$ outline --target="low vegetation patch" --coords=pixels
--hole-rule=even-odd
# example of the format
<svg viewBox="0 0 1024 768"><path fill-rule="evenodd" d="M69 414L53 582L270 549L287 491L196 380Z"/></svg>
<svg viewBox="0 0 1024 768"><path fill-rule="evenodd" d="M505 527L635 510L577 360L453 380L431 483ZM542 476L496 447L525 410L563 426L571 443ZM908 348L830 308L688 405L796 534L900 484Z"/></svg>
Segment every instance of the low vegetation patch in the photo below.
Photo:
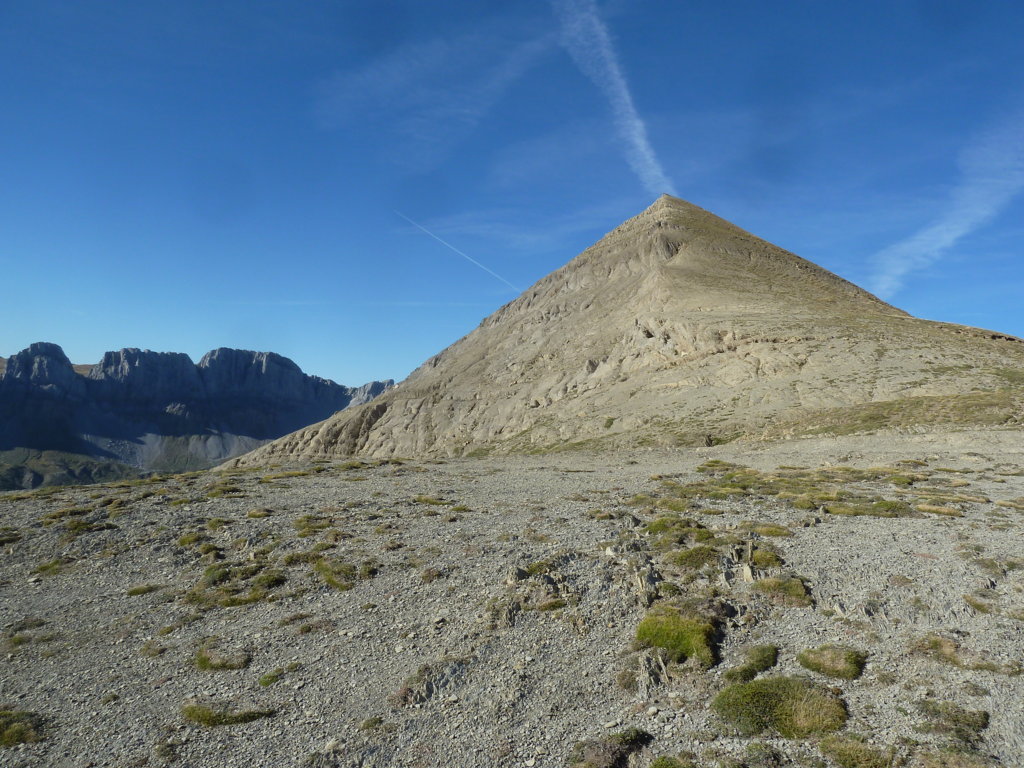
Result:
<svg viewBox="0 0 1024 768"><path fill-rule="evenodd" d="M240 650L225 652L218 649L218 641L214 639L207 639L197 651L194 662L198 669L208 671L239 670L248 667L251 661L251 655L248 651Z"/></svg>
<svg viewBox="0 0 1024 768"><path fill-rule="evenodd" d="M924 464L900 463L904 466L861 469L842 467L811 469L803 467L779 467L773 472L765 472L713 459L697 468L706 479L685 484L662 479L660 491L634 497L632 503L652 510L665 509L681 512L719 511L705 509L709 502L748 499L776 499L795 509L824 511L834 515L896 517L917 514L908 498L928 503L947 498L940 491L931 487L918 491L916 485L932 477L935 473ZM744 526L764 536L785 536L793 534L788 528L776 524L752 522Z"/></svg>
<svg viewBox="0 0 1024 768"><path fill-rule="evenodd" d="M43 718L35 712L7 709L0 709L0 747L9 748L21 744L41 741L44 737L43 732Z"/></svg>
<svg viewBox="0 0 1024 768"><path fill-rule="evenodd" d="M981 741L982 732L989 726L989 713L985 711L969 710L949 701L937 701L928 699L919 703L918 708L928 721L921 730L950 736L952 747L961 750L975 749Z"/></svg>
<svg viewBox="0 0 1024 768"><path fill-rule="evenodd" d="M785 537L792 536L793 532L789 528L785 526L768 522L747 521L741 524L743 528L761 536L778 537Z"/></svg>
<svg viewBox="0 0 1024 768"><path fill-rule="evenodd" d="M21 533L15 528L8 526L0 526L0 546L7 545L15 543L21 539Z"/></svg>
<svg viewBox="0 0 1024 768"><path fill-rule="evenodd" d="M185 718L204 727L215 727L242 724L273 716L276 712L271 709L235 710L225 706L208 706L196 704L182 706L182 713Z"/></svg>
<svg viewBox="0 0 1024 768"><path fill-rule="evenodd" d="M712 702L713 711L745 736L757 735L766 731L773 731L786 738L804 738L829 733L842 728L848 717L844 702L833 693L805 679L794 677L774 677L731 685L719 693Z"/></svg>
<svg viewBox="0 0 1024 768"><path fill-rule="evenodd" d="M745 663L737 667L727 670L724 675L725 680L734 683L741 683L750 682L760 673L768 670L777 664L779 648L774 645L760 645L747 649L745 656Z"/></svg>
<svg viewBox="0 0 1024 768"><path fill-rule="evenodd" d="M715 564L719 559L719 553L715 548L704 545L700 545L672 553L666 558L669 563L678 567L693 570L699 570Z"/></svg>
<svg viewBox="0 0 1024 768"><path fill-rule="evenodd" d="M914 643L911 650L948 664L965 669L983 671L1006 671L998 665L980 658L975 654L965 653L958 643L953 639L940 635L932 633L921 638Z"/></svg>
<svg viewBox="0 0 1024 768"><path fill-rule="evenodd" d="M636 639L641 646L661 648L669 661L678 662L694 659L703 666L709 667L716 663L715 630L714 623L702 617L688 614L682 610L671 605L663 604L655 607L641 621L637 628Z"/></svg>
<svg viewBox="0 0 1024 768"><path fill-rule="evenodd" d="M153 584L145 584L129 588L126 592L126 596L139 596L151 593L157 591L162 588L161 585Z"/></svg>
<svg viewBox="0 0 1024 768"><path fill-rule="evenodd" d="M841 679L852 680L861 676L867 659L867 653L845 646L827 644L814 649L805 650L798 654L797 659L798 663L805 668L826 676Z"/></svg>
<svg viewBox="0 0 1024 768"><path fill-rule="evenodd" d="M898 764L895 749L890 747L882 749L871 746L862 739L854 736L829 736L822 740L818 747L822 754L834 761L839 768L895 768Z"/></svg>
<svg viewBox="0 0 1024 768"><path fill-rule="evenodd" d="M758 580L752 585L754 590L771 598L776 602L786 606L804 607L811 606L813 601L803 580L790 576L788 577L770 577Z"/></svg>
<svg viewBox="0 0 1024 768"><path fill-rule="evenodd" d="M243 563L226 561L216 562L206 568L198 583L185 594L185 601L207 608L243 606L263 600L277 599L273 591L286 583L287 577L283 571L273 567L270 559L264 553L257 553L256 559ZM215 547L209 553L212 558L220 557L220 550Z"/></svg>
<svg viewBox="0 0 1024 768"><path fill-rule="evenodd" d="M887 518L904 517L909 515L912 511L910 505L904 501L884 500L877 500L873 501L865 500L865 501L842 503L831 503L824 507L826 512L833 515L848 516L870 516Z"/></svg>
<svg viewBox="0 0 1024 768"><path fill-rule="evenodd" d="M636 728L631 728L624 731L606 736L577 743L570 754L569 761L570 768L624 768L631 755L653 741L651 734Z"/></svg>

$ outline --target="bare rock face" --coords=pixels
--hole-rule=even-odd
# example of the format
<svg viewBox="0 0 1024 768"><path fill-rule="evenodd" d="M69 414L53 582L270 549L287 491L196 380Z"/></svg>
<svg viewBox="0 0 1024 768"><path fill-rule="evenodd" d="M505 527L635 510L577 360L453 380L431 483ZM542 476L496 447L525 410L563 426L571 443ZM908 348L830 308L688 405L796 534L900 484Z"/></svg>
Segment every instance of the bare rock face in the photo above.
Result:
<svg viewBox="0 0 1024 768"><path fill-rule="evenodd" d="M203 383L195 366L187 354L181 353L165 353L130 348L117 351L106 352L98 365L94 366L87 376L93 396L107 400L153 403L157 401L190 400L204 396Z"/></svg>
<svg viewBox="0 0 1024 768"><path fill-rule="evenodd" d="M0 378L0 485L30 486L58 476L66 481L85 482L97 477L97 462L102 462L102 477L109 479L128 470L122 464L143 469L176 470L202 468L247 451L267 441L324 418L355 403L363 404L393 385L393 381L373 382L354 389L326 379L305 375L293 361L272 353L227 349L213 350L195 366L187 354L128 349L105 353L98 365L75 368L58 345L38 342L7 360Z"/></svg>
<svg viewBox="0 0 1024 768"><path fill-rule="evenodd" d="M665 196L486 319L477 329L422 365L406 381L374 401L287 436L238 461L245 464L284 459L344 456L477 455L481 453L710 444L740 438L865 429L926 423L1003 423L1024 417L1022 387L1000 371L1024 369L1024 344L1020 339L971 328L916 319L841 278L680 199Z"/></svg>
<svg viewBox="0 0 1024 768"><path fill-rule="evenodd" d="M3 377L10 386L30 387L49 392L65 394L72 396L79 395L84 392L85 386L60 346L51 343L37 342L8 359Z"/></svg>

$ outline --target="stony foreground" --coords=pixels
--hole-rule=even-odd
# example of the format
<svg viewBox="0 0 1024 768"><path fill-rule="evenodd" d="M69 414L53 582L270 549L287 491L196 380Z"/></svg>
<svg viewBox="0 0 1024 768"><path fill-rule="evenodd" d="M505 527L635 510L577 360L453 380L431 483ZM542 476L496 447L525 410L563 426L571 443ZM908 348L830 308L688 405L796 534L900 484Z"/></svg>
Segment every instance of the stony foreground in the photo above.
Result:
<svg viewBox="0 0 1024 768"><path fill-rule="evenodd" d="M1016 766L1024 753L1024 460L1020 432L796 441L768 447L590 456L572 454L436 462L347 462L165 477L158 480L0 496L1 719L0 765L105 766L659 766ZM822 717L806 723L789 694L805 698Z"/></svg>

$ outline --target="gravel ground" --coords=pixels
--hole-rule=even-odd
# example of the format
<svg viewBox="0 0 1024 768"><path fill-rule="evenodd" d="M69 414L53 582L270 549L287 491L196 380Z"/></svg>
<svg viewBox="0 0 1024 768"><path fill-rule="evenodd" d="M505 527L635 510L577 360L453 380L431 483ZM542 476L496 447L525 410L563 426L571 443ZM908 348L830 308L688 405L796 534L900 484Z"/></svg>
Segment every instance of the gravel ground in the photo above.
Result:
<svg viewBox="0 0 1024 768"><path fill-rule="evenodd" d="M0 630L0 709L37 713L42 740L0 750L0 765L33 766L564 766L576 743L638 727L654 738L627 758L630 765L647 766L656 756L692 753L702 766L828 765L815 738L741 737L708 704L751 644L777 644L780 664L768 674L803 675L837 689L851 714L847 729L914 762L950 741L921 711L921 701L947 701L991 716L966 765L1021 765L1024 644L1024 475L1019 433L884 441L791 441L776 448L731 446L695 451L590 456L577 454L432 462L340 463L178 476L138 485L83 486L44 493L0 495ZM682 485L709 478L695 469L709 458L757 467L885 464L920 475L909 486L876 479L857 486L883 497L917 502L924 492L948 494L947 511L889 518L843 516L757 494L700 498L682 514L715 533L717 561L695 572L675 567L646 525L666 513L666 480ZM624 688L622 672L653 657L634 647L637 626L653 605L690 596L723 604L716 665L670 664ZM827 643L850 645L870 654L863 676L849 681L824 678L797 665L796 653ZM802 576L812 605L788 605L758 591L758 580ZM189 704L232 713L267 714L250 722L208 728L185 717ZM777 552L783 564L750 570L739 553L753 545ZM751 522L777 523L790 535L767 536L748 530ZM923 650L936 637L950 653Z"/></svg>

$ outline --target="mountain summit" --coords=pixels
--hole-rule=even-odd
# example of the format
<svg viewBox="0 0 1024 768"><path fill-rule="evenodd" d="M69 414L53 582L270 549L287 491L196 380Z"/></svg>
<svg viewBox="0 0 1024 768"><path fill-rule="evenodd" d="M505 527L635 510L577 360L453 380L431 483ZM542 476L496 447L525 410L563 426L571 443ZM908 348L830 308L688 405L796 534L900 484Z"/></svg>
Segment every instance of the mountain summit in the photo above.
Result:
<svg viewBox="0 0 1024 768"><path fill-rule="evenodd" d="M712 444L742 437L852 431L927 423L997 424L1021 420L1024 347L1020 339L977 329L917 319L826 270L685 201L666 195L484 320L478 328L426 362L404 382L367 405L351 409L267 445L237 461L245 464L290 458L320 458L356 454L373 456L454 455L591 448Z"/></svg>

